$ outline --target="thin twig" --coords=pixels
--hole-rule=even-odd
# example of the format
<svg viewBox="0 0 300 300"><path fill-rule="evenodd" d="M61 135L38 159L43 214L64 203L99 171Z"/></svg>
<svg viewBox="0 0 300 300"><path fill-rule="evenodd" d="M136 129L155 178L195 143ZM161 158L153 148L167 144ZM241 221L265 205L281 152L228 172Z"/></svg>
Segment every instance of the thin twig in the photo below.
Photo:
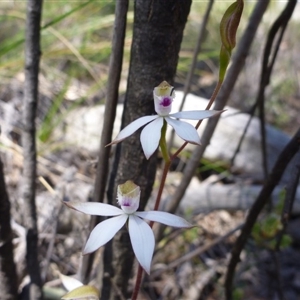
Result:
<svg viewBox="0 0 300 300"><path fill-rule="evenodd" d="M225 240L234 233L242 228L243 224L241 224L236 227L225 234L204 245L199 247L188 253L182 256L178 259L170 263L170 264L163 268L157 271L152 273L150 276L154 278L160 275L164 272L168 270L172 269L185 262L207 251L214 246Z"/></svg>
<svg viewBox="0 0 300 300"><path fill-rule="evenodd" d="M279 47L282 41L283 35L296 5L298 1L294 0L290 0L283 11L273 24L269 32L266 44L264 51L259 89L257 97L256 102L259 108L260 128L261 134L261 138L262 154L263 168L265 177L266 179L268 175L267 150L266 143L265 120L265 90L269 83L273 68L275 62L277 57ZM277 39L277 34L279 35ZM275 42L275 45L272 44Z"/></svg>
<svg viewBox="0 0 300 300"><path fill-rule="evenodd" d="M295 163L294 167L291 173L290 179L287 185L286 190L286 195L283 209L281 217L281 222L283 227L279 233L276 242L274 254L274 258L276 269L276 276L278 283L278 292L280 300L284 300L284 295L282 283L280 279L280 266L279 253L283 236L284 236L291 214L296 195L297 188L299 183L300 173L300 152L299 150L296 156Z"/></svg>
<svg viewBox="0 0 300 300"><path fill-rule="evenodd" d="M249 118L247 123L244 128L243 132L239 140L239 142L233 155L230 161L231 168L233 166L236 158L239 153L243 142L249 127L254 116L255 111L257 106L257 103L255 103L252 107L249 113Z"/></svg>
<svg viewBox="0 0 300 300"><path fill-rule="evenodd" d="M42 292L41 288L42 284L38 256L38 234L35 197L36 179L36 143L35 136L36 130L35 123L36 111L38 99L38 79L40 55L40 29L42 5L42 0L27 0L27 7L26 29L25 52L25 75L24 98L22 122L23 123L22 142L24 159L23 164L22 189L22 196L24 200L24 215L26 230L26 241L27 245L26 254L27 270L30 278L29 289L29 293L32 300L42 299Z"/></svg>
<svg viewBox="0 0 300 300"><path fill-rule="evenodd" d="M291 214L293 207L299 182L300 172L300 152L298 152L297 156L296 156L294 168L292 172L288 183L286 189L286 195L285 200L284 207L282 212L281 221L285 229L287 227Z"/></svg>
<svg viewBox="0 0 300 300"><path fill-rule="evenodd" d="M53 218L52 222L51 231L48 238L49 240L47 252L45 257L43 261L43 268L41 272L41 277L44 282L46 279L47 274L48 270L51 260L55 244L56 238L57 230L59 219L59 217L62 211L63 207L62 202L58 200L59 205L53 212ZM55 201L55 195L54 197L53 201L54 199Z"/></svg>

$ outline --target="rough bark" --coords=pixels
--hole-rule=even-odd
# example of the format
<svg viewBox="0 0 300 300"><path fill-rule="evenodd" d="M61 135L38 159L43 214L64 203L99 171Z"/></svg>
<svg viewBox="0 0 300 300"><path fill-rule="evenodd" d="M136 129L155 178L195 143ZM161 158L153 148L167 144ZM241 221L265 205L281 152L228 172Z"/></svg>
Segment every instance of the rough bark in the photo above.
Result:
<svg viewBox="0 0 300 300"><path fill-rule="evenodd" d="M10 205L9 198L7 192L4 178L3 165L0 158L0 281L1 299L10 300L16 300L18 287L16 269L14 261L12 240L13 236L12 230L10 222Z"/></svg>
<svg viewBox="0 0 300 300"><path fill-rule="evenodd" d="M191 4L190 0L182 1L176 0L166 1L136 0L134 10L135 14L129 76L122 123L122 128L141 116L154 114L153 95L153 88L165 80L172 84L174 79L183 32ZM116 149L113 167L108 190L108 202L115 204L117 185L131 179L142 188L140 210L144 209L152 190L156 172L156 153L148 161L144 155L139 140L140 131L118 145ZM119 292L126 296L128 285L128 281L131 276L134 257L132 251L129 237L126 228L115 237L112 247L109 243L105 250L104 260L105 266L104 273L109 277L113 276L113 284ZM109 295L110 286L106 283L106 289L102 289L102 299L119 299L115 290ZM108 258L113 252L113 268L109 265Z"/></svg>
<svg viewBox="0 0 300 300"><path fill-rule="evenodd" d="M30 278L30 282L28 287L29 298L33 300L36 299L42 299L41 285L41 279L38 258L38 239L37 220L35 200L36 170L36 143L35 136L36 132L35 123L36 111L38 99L38 79L40 55L40 28L42 4L42 0L28 0L27 5L26 33L25 50L25 77L24 96L22 121L23 125L22 140L24 162L23 167L22 190L22 197L24 201L24 221L27 232L26 235L26 256L27 270Z"/></svg>

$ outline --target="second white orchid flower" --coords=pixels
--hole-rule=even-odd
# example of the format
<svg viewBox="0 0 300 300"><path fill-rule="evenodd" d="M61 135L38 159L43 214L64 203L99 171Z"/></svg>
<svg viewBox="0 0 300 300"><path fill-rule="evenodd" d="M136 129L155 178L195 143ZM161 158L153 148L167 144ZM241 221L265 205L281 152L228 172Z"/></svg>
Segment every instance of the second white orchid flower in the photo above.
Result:
<svg viewBox="0 0 300 300"><path fill-rule="evenodd" d="M177 119L200 120L214 116L220 112L211 110L191 111L184 111L170 114L174 97L175 97L174 88L165 81L155 88L153 92L154 100L154 105L157 115L145 116L139 118L125 127L109 145L119 143L143 126L147 124L141 132L140 140L145 155L148 160L158 147L161 136L161 132L164 122L173 127L177 135L185 141L193 144L200 145L200 139L196 129L189 123Z"/></svg>
<svg viewBox="0 0 300 300"><path fill-rule="evenodd" d="M184 228L189 228L193 226L182 218L166 212L156 211L137 211L140 199L140 187L136 185L132 181L128 181L123 184L118 186L118 202L122 209L108 204L92 202L87 202L83 203L77 202L65 202L65 204L71 208L86 214L102 216L112 216L112 217L98 224L91 233L82 254L87 254L93 252L111 240L118 231L128 222L128 229L134 253L141 266L149 274L155 244L155 240L153 232L149 225L142 219L158 222L170 226Z"/></svg>

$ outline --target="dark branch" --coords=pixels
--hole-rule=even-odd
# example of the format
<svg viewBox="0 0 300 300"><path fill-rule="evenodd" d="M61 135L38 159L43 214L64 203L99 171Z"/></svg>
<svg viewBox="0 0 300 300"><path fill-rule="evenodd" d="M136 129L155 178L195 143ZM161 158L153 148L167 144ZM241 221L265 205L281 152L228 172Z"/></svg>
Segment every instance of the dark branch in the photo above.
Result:
<svg viewBox="0 0 300 300"><path fill-rule="evenodd" d="M25 76L24 97L22 121L23 125L22 141L24 161L23 168L22 195L24 202L24 219L27 232L26 237L27 246L26 253L27 270L30 278L30 282L28 287L28 291L32 300L38 299L42 299L41 284L42 286L38 258L38 240L37 221L35 199L36 161L35 121L38 98L38 79L40 55L40 29L42 2L41 0L28 0L27 5L26 33L25 50Z"/></svg>
<svg viewBox="0 0 300 300"><path fill-rule="evenodd" d="M260 127L261 133L262 155L263 167L265 178L266 178L268 174L267 155L266 139L265 126L265 90L269 83L273 68L284 33L288 23L291 17L297 2L296 0L290 0L287 4L285 8L277 19L272 26L269 32L266 44L264 51L259 89L256 101L259 109ZM279 35L277 39L277 35Z"/></svg>

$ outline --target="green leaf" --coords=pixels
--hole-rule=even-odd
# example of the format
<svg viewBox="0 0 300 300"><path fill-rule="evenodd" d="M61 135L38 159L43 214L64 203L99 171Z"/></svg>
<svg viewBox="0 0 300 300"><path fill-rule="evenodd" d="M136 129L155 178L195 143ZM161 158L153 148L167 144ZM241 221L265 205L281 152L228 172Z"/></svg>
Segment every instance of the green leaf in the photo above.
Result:
<svg viewBox="0 0 300 300"><path fill-rule="evenodd" d="M220 26L220 33L222 42L225 48L230 52L235 47L236 43L236 34L240 21L241 16L243 11L244 4L243 0L237 0L235 3L231 4L227 10L226 11L221 21Z"/></svg>
<svg viewBox="0 0 300 300"><path fill-rule="evenodd" d="M59 16L55 18L43 26L42 27L41 29L45 29L50 26L52 26L57 23L63 20L70 15L84 7L88 4L89 4L95 0L89 0L89 1L82 3L76 7L72 9L66 13Z"/></svg>
<svg viewBox="0 0 300 300"><path fill-rule="evenodd" d="M10 38L6 44L5 42L3 46L3 42L0 47L0 57L4 55L10 51L17 48L19 46L23 44L25 40L25 38L19 34L12 40L12 42ZM52 26L57 23L61 21L75 12L79 10L94 1L95 0L89 0L89 1L82 3L66 13L55 18L51 21L43 26L41 28L42 31L50 26Z"/></svg>
<svg viewBox="0 0 300 300"><path fill-rule="evenodd" d="M238 0L230 5L224 14L220 23L220 32L222 44L220 52L220 62L219 77L219 81L223 81L226 73L227 68L229 64L231 56L231 52L236 44L236 34L240 21L241 16L243 11L244 4L243 0Z"/></svg>

